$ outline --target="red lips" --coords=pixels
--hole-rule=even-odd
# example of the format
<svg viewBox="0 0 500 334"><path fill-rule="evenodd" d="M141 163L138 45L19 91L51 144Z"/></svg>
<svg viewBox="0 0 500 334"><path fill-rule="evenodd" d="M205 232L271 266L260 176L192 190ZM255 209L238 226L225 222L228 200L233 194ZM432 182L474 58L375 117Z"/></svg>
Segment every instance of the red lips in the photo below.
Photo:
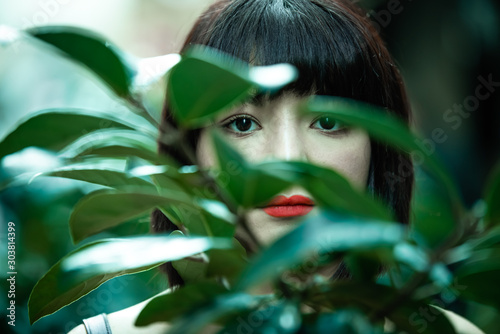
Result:
<svg viewBox="0 0 500 334"><path fill-rule="evenodd" d="M313 200L307 197L299 195L295 195L289 198L282 196L278 196L271 200L267 206L263 208L264 212L273 217L288 217L303 216L307 214L314 208L314 204Z"/></svg>

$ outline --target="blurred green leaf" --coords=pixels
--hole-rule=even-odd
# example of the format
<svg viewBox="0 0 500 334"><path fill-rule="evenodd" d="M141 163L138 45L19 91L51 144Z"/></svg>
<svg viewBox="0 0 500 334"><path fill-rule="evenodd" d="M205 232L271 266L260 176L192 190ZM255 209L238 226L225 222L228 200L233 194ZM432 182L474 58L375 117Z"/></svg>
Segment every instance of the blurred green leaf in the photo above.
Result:
<svg viewBox="0 0 500 334"><path fill-rule="evenodd" d="M308 218L292 231L275 242L268 248L261 252L250 264L242 274L238 283L235 288L243 290L276 277L285 270L300 263L315 253L319 255L329 252L341 252L355 249L359 251L368 250L375 251L379 249L389 249L405 238L405 227L395 223L364 220L360 221L353 218L321 212L319 215Z"/></svg>
<svg viewBox="0 0 500 334"><path fill-rule="evenodd" d="M189 127L195 127L200 126L218 112L231 107L248 98L259 89L269 91L278 89L291 82L297 78L297 71L293 66L286 64L277 64L272 66L250 67L249 64L214 49L199 46L190 49L183 55L182 59L170 72L168 83L168 96L175 115L180 124Z"/></svg>
<svg viewBox="0 0 500 334"><path fill-rule="evenodd" d="M90 169L70 168L72 167L55 170L51 172L42 174L43 175L73 179L115 188L135 186L138 187L151 188L155 189L153 184L145 180L135 177L129 177L126 173L118 171L101 169Z"/></svg>
<svg viewBox="0 0 500 334"><path fill-rule="evenodd" d="M194 282L198 282L202 280L206 276L206 272L208 264L202 261L195 261L190 258L183 259L177 260L172 262L172 265L177 272L186 284Z"/></svg>
<svg viewBox="0 0 500 334"><path fill-rule="evenodd" d="M118 96L127 97L130 95L129 88L136 71L129 63L125 61L126 56L109 42L102 37L91 31L81 28L65 26L39 26L28 30L29 34L53 46L71 59L85 66L93 72L108 85Z"/></svg>
<svg viewBox="0 0 500 334"><path fill-rule="evenodd" d="M229 280L230 284L234 283L235 279L239 276L247 264L246 257L246 253L244 249L239 245L240 249L216 250L211 250L207 252L208 258L209 256L209 261L206 272L207 277L215 277L222 276Z"/></svg>
<svg viewBox="0 0 500 334"><path fill-rule="evenodd" d="M219 295L228 292L225 288L217 284L209 282L202 282L194 284L188 284L181 289L178 289L169 293L158 296L150 300L142 310L135 321L135 325L140 327L148 325L155 322L169 322L191 310L195 307L208 302Z"/></svg>
<svg viewBox="0 0 500 334"><path fill-rule="evenodd" d="M321 313L317 318L313 324L309 324L305 326L304 331L306 333L326 333L330 332L337 333L362 334L374 334L383 333L382 329L374 327L363 313L355 309L342 309L332 313Z"/></svg>
<svg viewBox="0 0 500 334"><path fill-rule="evenodd" d="M186 205L191 205L189 195L178 192L172 191L168 194L165 192L161 195L149 192L145 188L141 193L137 190L127 192L107 189L93 192L83 197L75 206L71 215L69 223L72 237L76 244L87 237L134 218L147 214L154 208L175 203Z"/></svg>
<svg viewBox="0 0 500 334"><path fill-rule="evenodd" d="M328 113L337 120L347 125L359 127L367 131L372 138L389 144L404 151L418 153L420 157L424 162L444 184L452 199L456 209L463 210L463 205L457 188L444 167L433 155L429 155L419 143L419 140L410 131L406 125L388 112L378 107L361 102L338 97L322 96L316 96L303 104L301 108L303 112L323 113Z"/></svg>
<svg viewBox="0 0 500 334"><path fill-rule="evenodd" d="M412 221L411 225L412 229L415 233L415 240L426 247L433 248L439 247L444 242L454 233L458 226L453 213L453 203L445 189L428 178L424 177L419 177L414 192L412 203Z"/></svg>
<svg viewBox="0 0 500 334"><path fill-rule="evenodd" d="M313 305L320 305L331 308L348 307L355 307L360 309L366 314L371 314L373 319L383 323L384 319L387 318L396 325L397 330L403 330L410 334L418 334L423 332L439 334L444 333L454 334L455 331L449 320L445 317L439 309L427 304L410 300L401 300L397 308L391 311L386 314L384 307L397 298L399 292L394 288L366 282L331 282L329 287L316 287L309 298ZM429 315L425 318L422 314Z"/></svg>
<svg viewBox="0 0 500 334"><path fill-rule="evenodd" d="M196 48L187 52L182 59L170 72L168 84L168 96L177 120L185 126L194 126L201 125L208 117L221 110L237 103L248 97L254 86L248 79L248 64L209 49Z"/></svg>
<svg viewBox="0 0 500 334"><path fill-rule="evenodd" d="M29 314L31 323L77 300L110 279L119 276L151 269L165 262L174 260L200 253L212 248L231 248L233 242L229 239L194 238L161 236L150 236L125 239L107 239L88 244L70 253L54 265L38 282L33 289L29 301Z"/></svg>
<svg viewBox="0 0 500 334"><path fill-rule="evenodd" d="M225 327L218 332L219 334L228 333L263 333L286 334L297 333L300 328L301 322L302 321L300 311L297 303L284 299L272 305L267 305L264 307L241 313L233 320L227 323Z"/></svg>
<svg viewBox="0 0 500 334"><path fill-rule="evenodd" d="M64 158L72 159L83 156L101 155L108 157L127 157L132 156L155 162L159 160L157 152L157 144L155 138L151 136L134 130L116 129L107 129L103 130L98 130L82 136L60 151L60 156Z"/></svg>
<svg viewBox="0 0 500 334"><path fill-rule="evenodd" d="M148 123L141 117L131 113L124 113L121 115L117 115L89 109L47 109L30 114L9 131L0 143L0 158L30 146L34 146L51 150L59 150L88 132L110 127L135 129L149 134L153 137L156 133L156 129Z"/></svg>
<svg viewBox="0 0 500 334"><path fill-rule="evenodd" d="M460 287L460 296L481 303L493 306L498 309L500 306L500 291L494 288L500 280L500 248L495 248L491 249L484 249L473 252L471 256L455 271L455 276Z"/></svg>
<svg viewBox="0 0 500 334"><path fill-rule="evenodd" d="M335 171L310 164L296 161L285 161L265 162L258 164L251 164L246 162L243 157L224 140L218 134L214 133L213 137L217 152L221 174L219 174L218 183L222 191L226 193L237 203L245 207L252 207L263 204L284 189L293 184L301 185L313 196L319 206L343 212L352 213L363 216L373 217L384 220L391 220L391 216L386 207L371 197L353 188L349 181Z"/></svg>
<svg viewBox="0 0 500 334"><path fill-rule="evenodd" d="M488 179L488 181L486 184L485 197L487 205L487 212L485 217L485 221L487 225L492 226L500 226L500 164L496 166L494 171Z"/></svg>
<svg viewBox="0 0 500 334"><path fill-rule="evenodd" d="M197 333L208 325L215 322L219 319L243 312L256 309L260 304L273 297L265 295L251 295L243 293L228 293L224 294L220 294L211 298L210 302L199 305L184 313L174 321L169 329L169 333L174 334L193 334Z"/></svg>
<svg viewBox="0 0 500 334"><path fill-rule="evenodd" d="M280 191L284 189L292 183L279 177L269 174L264 170L249 164L244 160L242 156L217 134L213 133L213 138L216 149L220 171L217 181L221 191L228 195L238 204L246 208L254 207L259 204L261 204L270 199Z"/></svg>
<svg viewBox="0 0 500 334"><path fill-rule="evenodd" d="M314 198L318 205L330 209L342 212L375 218L383 220L392 220L392 215L388 211L385 205L356 189L341 175L336 172L336 171L302 162L279 161L277 162L267 162L256 165L260 170L294 184L298 184L305 188Z"/></svg>

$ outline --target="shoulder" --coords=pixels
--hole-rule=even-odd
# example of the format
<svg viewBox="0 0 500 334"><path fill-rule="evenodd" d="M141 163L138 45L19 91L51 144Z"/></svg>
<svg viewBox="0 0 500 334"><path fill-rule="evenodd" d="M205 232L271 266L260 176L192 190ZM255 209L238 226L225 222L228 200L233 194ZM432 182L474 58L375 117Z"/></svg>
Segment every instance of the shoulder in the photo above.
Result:
<svg viewBox="0 0 500 334"><path fill-rule="evenodd" d="M137 317L145 305L156 296L155 296L147 300L132 306L119 311L108 314L107 317L112 333L128 333L133 334L152 333L150 334L159 333L164 333L170 327L165 323L157 323L142 327L136 327L134 324ZM73 329L67 334L88 334L83 324L81 324ZM159 294L169 293L169 289Z"/></svg>

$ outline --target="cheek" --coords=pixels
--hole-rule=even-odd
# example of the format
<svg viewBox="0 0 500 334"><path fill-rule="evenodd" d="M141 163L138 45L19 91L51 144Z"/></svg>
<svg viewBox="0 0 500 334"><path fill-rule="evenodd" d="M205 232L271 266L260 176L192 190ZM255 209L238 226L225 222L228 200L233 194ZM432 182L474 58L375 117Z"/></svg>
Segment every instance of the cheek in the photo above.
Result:
<svg viewBox="0 0 500 334"><path fill-rule="evenodd" d="M365 132L358 130L352 130L349 134L342 138L332 138L322 135L321 137L315 136L308 139L306 146L307 158L309 162L333 169L341 174L349 180L351 184L359 189L364 189L367 183L369 171L371 154L371 147L369 137Z"/></svg>
<svg viewBox="0 0 500 334"><path fill-rule="evenodd" d="M216 166L217 161L215 153L215 149L213 145L212 141L207 130L202 130L200 134L199 140L196 149L196 157L201 168L203 168Z"/></svg>

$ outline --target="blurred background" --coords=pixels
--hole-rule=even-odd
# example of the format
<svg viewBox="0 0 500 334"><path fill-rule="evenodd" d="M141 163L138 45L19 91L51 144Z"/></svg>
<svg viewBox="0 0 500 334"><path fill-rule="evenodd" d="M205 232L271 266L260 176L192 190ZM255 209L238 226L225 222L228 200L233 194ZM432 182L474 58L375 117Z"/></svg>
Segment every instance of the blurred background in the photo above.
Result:
<svg viewBox="0 0 500 334"><path fill-rule="evenodd" d="M500 3L492 0L389 0L363 0L357 2L365 8L387 43L405 79L414 111L415 128L430 152L437 152L459 185L467 206L473 206L481 196L488 175L500 157ZM16 328L8 326L5 320L6 291L0 293L1 332L34 333L65 333L85 318L104 312L111 312L134 304L157 293L166 287L164 279L155 272L114 279L73 304L31 326L27 317L27 300L34 285L53 264L75 247L70 240L67 223L72 207L80 197L92 190L91 186L76 181L38 178L27 186L14 187L0 193L0 241L4 246L7 222L15 222L17 231L17 251ZM88 28L101 34L126 52L139 57L150 57L177 52L197 16L214 1L210 0L107 0L36 0L12 1L0 0L0 24L21 29L44 25L72 25ZM26 114L43 108L64 107L107 108L118 113L124 106L110 96L108 90L91 75L68 60L41 50L36 44L25 42L7 43L13 31L0 27L0 137ZM36 169L50 168L55 162L51 153L32 148L4 158L0 166L0 183L9 176ZM492 319L500 316L486 306L472 304L463 312L488 333L500 333ZM146 224L127 224L112 233L143 233L148 230ZM1 287L5 289L6 261L0 260ZM1 259L7 259L5 246L0 249Z"/></svg>

